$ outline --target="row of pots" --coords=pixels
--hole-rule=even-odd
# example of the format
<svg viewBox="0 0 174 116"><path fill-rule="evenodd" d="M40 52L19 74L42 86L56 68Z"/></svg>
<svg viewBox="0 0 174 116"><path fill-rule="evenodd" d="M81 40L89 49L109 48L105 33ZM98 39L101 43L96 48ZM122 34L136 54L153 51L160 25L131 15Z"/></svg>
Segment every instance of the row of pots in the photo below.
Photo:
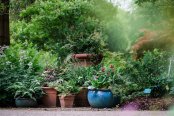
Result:
<svg viewBox="0 0 174 116"><path fill-rule="evenodd" d="M115 106L120 103L120 97L116 96L114 96L110 90L101 90L89 89L83 88L77 95L61 96L58 97L57 95L57 91L53 88L47 87L43 87L43 90L46 94L43 96L42 101L43 106L48 107L54 107L58 106L59 103L57 99L59 99L61 107L63 108L68 107L74 107L72 106L81 107L88 107L90 106L94 108L110 108ZM78 61L74 63L77 66L88 66L95 65L101 62L103 55L87 54L75 54L71 56L73 57L72 58ZM21 107L32 107L37 105L36 101L29 99L16 99L16 106ZM21 102L22 101L24 102Z"/></svg>
<svg viewBox="0 0 174 116"><path fill-rule="evenodd" d="M34 107L38 106L38 105L37 101L39 101L41 105L42 106L50 108L53 107L57 107L61 106L62 108L69 107L74 107L72 106L81 107L88 107L90 106L87 99L87 91L89 91L85 88L84 88L76 95L59 96L58 97L58 93L56 89L49 87L42 87L44 93L45 93L41 99L39 100L36 101L36 100L25 98L19 98L15 99L15 103L17 107Z"/></svg>
<svg viewBox="0 0 174 116"><path fill-rule="evenodd" d="M82 89L79 94L75 95L61 96L57 97L57 91L53 88L47 87L43 87L43 90L46 94L43 96L42 101L44 107L55 107L60 105L57 105L57 99L59 99L61 107L64 108L70 108L74 106L77 107L88 107L90 106L94 108L109 108L114 107L118 104L120 103L120 97L116 96L113 96L112 92L109 90L98 90L92 89L94 90L89 90L85 88ZM37 106L37 102L35 100L22 98L19 99L19 98L15 100L17 108L18 107L33 107Z"/></svg>
<svg viewBox="0 0 174 116"><path fill-rule="evenodd" d="M57 98L59 98L60 104L62 108L67 107L73 107L75 105L77 107L88 107L89 105L88 101L87 100L87 90L88 89L84 88L76 95L72 95L62 96L57 97L57 91L53 88L48 87L44 87L43 90L46 94L43 96L42 101L43 105L46 107L56 107L57 103L56 100L57 102Z"/></svg>

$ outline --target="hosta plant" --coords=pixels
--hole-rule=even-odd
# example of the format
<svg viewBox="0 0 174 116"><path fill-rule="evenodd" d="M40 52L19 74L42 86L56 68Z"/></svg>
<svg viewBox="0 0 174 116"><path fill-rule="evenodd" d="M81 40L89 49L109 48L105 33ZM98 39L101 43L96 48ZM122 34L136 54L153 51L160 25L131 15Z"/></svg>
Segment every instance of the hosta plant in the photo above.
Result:
<svg viewBox="0 0 174 116"><path fill-rule="evenodd" d="M8 87L8 89L12 89L15 95L14 97L17 98L27 98L35 100L40 97L41 97L42 93L41 87L41 83L39 82L42 82L38 79L34 79L30 80L24 80L20 82L17 82Z"/></svg>

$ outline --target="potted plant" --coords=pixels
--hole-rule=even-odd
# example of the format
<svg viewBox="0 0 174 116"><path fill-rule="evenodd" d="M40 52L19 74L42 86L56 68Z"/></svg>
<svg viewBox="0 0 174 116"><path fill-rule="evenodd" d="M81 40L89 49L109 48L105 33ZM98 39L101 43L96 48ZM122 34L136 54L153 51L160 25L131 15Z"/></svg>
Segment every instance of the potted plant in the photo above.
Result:
<svg viewBox="0 0 174 116"><path fill-rule="evenodd" d="M74 59L76 67L77 66L88 66L95 65L99 64L102 60L103 59L103 55L101 54L96 54L85 53L81 54L73 54L72 57Z"/></svg>
<svg viewBox="0 0 174 116"><path fill-rule="evenodd" d="M92 75L91 73L93 69L91 68L93 67L77 67L72 64L70 64L66 65L66 66L63 73L59 75L59 78L62 78L66 80L71 80L73 79L76 84L76 86L80 87L80 91L76 94L74 104L77 107L88 107L90 106L88 101L87 98L88 89L87 88L89 84L88 82L88 78Z"/></svg>
<svg viewBox="0 0 174 116"><path fill-rule="evenodd" d="M54 88L58 91L59 91L59 96L60 104L62 108L69 108L73 107L75 95L77 93L81 90L80 89L78 86L77 87L75 82L72 78L71 80L65 81L66 80L62 81L62 82L61 84L57 84L57 87Z"/></svg>
<svg viewBox="0 0 174 116"><path fill-rule="evenodd" d="M55 81L56 78L54 78L58 75L56 75L56 71L55 70L50 68L46 68L42 75L44 79L44 83L42 89L44 93L44 94L42 98L42 104L46 107L56 107L57 101L57 91L54 87L56 86L54 82L52 81Z"/></svg>
<svg viewBox="0 0 174 116"><path fill-rule="evenodd" d="M97 36L94 36L94 38L78 39L74 42L72 42L71 49L72 54L73 52L72 57L73 60L74 58L75 65L80 66L88 66L95 65L99 64L102 60L103 56L102 54L104 46L102 43L103 43L103 39L102 41L101 38Z"/></svg>
<svg viewBox="0 0 174 116"><path fill-rule="evenodd" d="M90 105L94 108L111 108L113 105L113 94L109 88L109 87L112 83L114 78L115 78L115 75L113 67L107 68L98 66L96 71L94 71L94 75L93 76L90 80L91 86L89 87L88 94L88 100Z"/></svg>
<svg viewBox="0 0 174 116"><path fill-rule="evenodd" d="M36 79L31 79L33 80L24 80L20 82L17 82L7 88L9 89L13 89L15 96L14 94L15 99L15 103L17 107L36 107L37 105L37 99L41 97L42 93L40 81Z"/></svg>

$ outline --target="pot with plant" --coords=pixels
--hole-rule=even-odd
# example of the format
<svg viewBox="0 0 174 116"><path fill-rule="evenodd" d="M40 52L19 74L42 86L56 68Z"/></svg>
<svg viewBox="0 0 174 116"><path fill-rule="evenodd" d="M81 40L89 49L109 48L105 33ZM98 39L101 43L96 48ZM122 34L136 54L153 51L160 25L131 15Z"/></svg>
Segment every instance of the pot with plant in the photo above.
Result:
<svg viewBox="0 0 174 116"><path fill-rule="evenodd" d="M56 107L57 101L57 91L54 87L56 86L54 80L55 82L56 73L54 69L46 68L42 75L44 78L44 83L42 89L44 93L44 94L42 98L42 104L46 107Z"/></svg>
<svg viewBox="0 0 174 116"><path fill-rule="evenodd" d="M61 82L61 83L57 85L58 86L54 88L58 91L59 91L59 96L60 104L62 108L69 108L73 107L74 103L75 94L79 92L80 90L80 88L78 86L77 87L75 82L72 78L71 80L65 81L65 80Z"/></svg>
<svg viewBox="0 0 174 116"><path fill-rule="evenodd" d="M96 71L95 69L93 77L90 80L90 82L91 86L89 86L88 95L88 100L90 105L94 108L109 108L113 107L113 94L110 89L109 90L111 83L112 85L114 78L115 80L115 75L114 70L112 66L110 68L100 67L102 66L97 66Z"/></svg>
<svg viewBox="0 0 174 116"><path fill-rule="evenodd" d="M87 88L89 84L88 82L88 78L93 74L91 74L92 70L92 67L77 67L72 64L68 64L66 67L66 69L65 69L63 74L58 77L64 76L61 78L64 78L66 80L74 80L74 81L76 84L76 86L80 87L80 91L76 94L74 102L74 105L77 107L88 107L90 106L88 101L87 98L88 89Z"/></svg>
<svg viewBox="0 0 174 116"><path fill-rule="evenodd" d="M10 89L14 91L15 97L14 95L15 99L15 103L17 107L36 107L37 105L37 99L41 97L42 93L41 85L39 80L35 79L31 80L24 80L20 82L17 82L10 86L9 87L8 89Z"/></svg>
<svg viewBox="0 0 174 116"><path fill-rule="evenodd" d="M74 61L76 66L87 66L96 65L100 63L102 61L103 57L102 53L103 51L104 46L102 41L104 40L101 39L97 37L99 36L93 36L96 38L89 38L91 37L84 39L79 39L75 42L72 43L71 52L73 53L72 58Z"/></svg>

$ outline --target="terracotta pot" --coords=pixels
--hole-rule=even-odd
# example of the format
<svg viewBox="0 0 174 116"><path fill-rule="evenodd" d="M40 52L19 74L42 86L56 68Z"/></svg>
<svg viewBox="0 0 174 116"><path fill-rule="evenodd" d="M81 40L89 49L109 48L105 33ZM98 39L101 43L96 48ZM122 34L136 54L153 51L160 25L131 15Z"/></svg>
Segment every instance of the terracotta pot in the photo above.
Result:
<svg viewBox="0 0 174 116"><path fill-rule="evenodd" d="M66 96L59 96L59 97L61 108L72 108L73 107L75 95L68 95Z"/></svg>
<svg viewBox="0 0 174 116"><path fill-rule="evenodd" d="M86 88L82 88L80 92L75 96L75 106L78 107L89 107L90 106L87 98L88 89Z"/></svg>
<svg viewBox="0 0 174 116"><path fill-rule="evenodd" d="M45 94L42 98L42 102L45 107L56 107L57 101L56 103L57 97L57 90L53 89L55 88L47 87L43 87L43 89L42 87L43 91Z"/></svg>
<svg viewBox="0 0 174 116"><path fill-rule="evenodd" d="M97 55L95 54L73 54L72 57L75 61L75 65L78 66L88 66L95 65L99 64L102 60L103 56L102 54Z"/></svg>

